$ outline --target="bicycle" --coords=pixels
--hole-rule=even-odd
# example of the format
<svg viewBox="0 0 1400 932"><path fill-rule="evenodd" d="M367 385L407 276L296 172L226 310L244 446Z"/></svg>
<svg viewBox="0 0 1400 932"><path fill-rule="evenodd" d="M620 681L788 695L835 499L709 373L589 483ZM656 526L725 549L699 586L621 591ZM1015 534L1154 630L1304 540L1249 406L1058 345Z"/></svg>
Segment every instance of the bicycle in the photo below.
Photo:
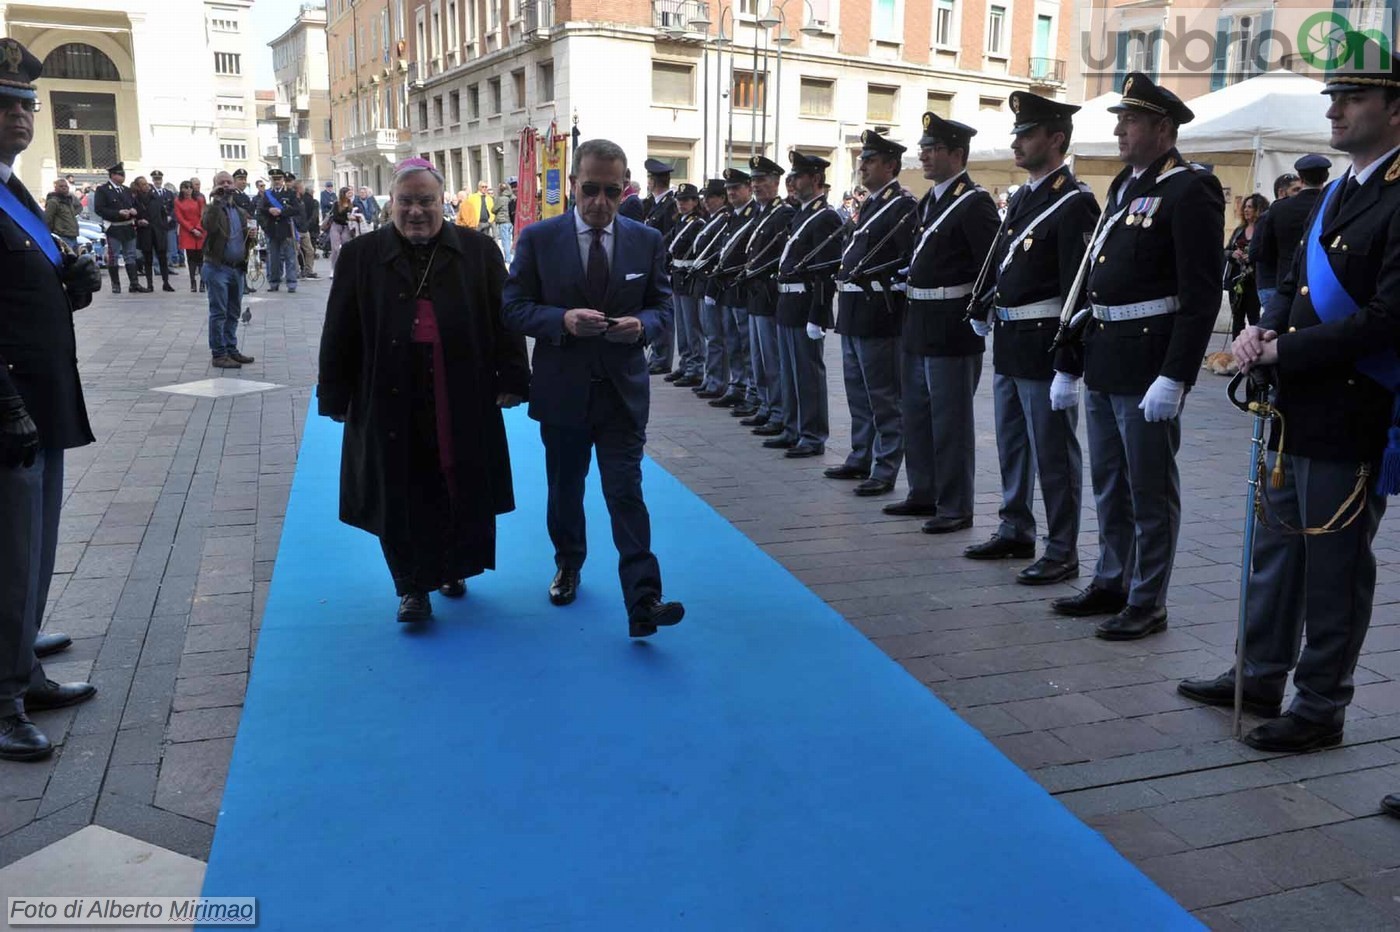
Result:
<svg viewBox="0 0 1400 932"><path fill-rule="evenodd" d="M266 282L264 257L265 251L263 234L259 233L257 243L254 249L250 250L245 277L248 287L254 289L261 289Z"/></svg>

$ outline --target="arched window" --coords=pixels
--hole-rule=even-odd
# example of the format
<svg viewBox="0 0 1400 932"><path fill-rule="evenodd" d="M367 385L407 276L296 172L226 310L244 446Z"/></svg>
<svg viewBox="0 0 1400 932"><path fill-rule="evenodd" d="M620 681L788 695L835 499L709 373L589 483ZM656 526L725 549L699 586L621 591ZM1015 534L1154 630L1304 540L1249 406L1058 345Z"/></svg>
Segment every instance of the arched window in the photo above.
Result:
<svg viewBox="0 0 1400 932"><path fill-rule="evenodd" d="M110 58L101 51L89 45L80 43L70 43L55 48L46 58L43 64L43 79L93 80L102 81L121 81L121 76Z"/></svg>

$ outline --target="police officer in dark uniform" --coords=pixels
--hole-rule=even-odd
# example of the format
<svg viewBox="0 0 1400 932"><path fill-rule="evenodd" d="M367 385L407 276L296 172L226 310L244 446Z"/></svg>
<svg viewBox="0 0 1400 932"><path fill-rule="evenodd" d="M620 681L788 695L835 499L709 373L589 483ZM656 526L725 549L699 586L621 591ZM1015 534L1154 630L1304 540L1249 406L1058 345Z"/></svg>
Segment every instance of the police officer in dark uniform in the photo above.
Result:
<svg viewBox="0 0 1400 932"><path fill-rule="evenodd" d="M1079 414L1078 380L1083 374L1078 350L1067 345L1051 354L1058 323L1100 211L1088 187L1078 182L1064 160L1072 135L1072 115L1081 108L1017 90L1008 99L1015 118L1013 152L1017 165L1030 175L1009 201L1004 227L989 269L995 293L990 304L994 334L994 409L1003 498L998 529L991 539L964 552L970 559L1029 559L1035 556L1036 525L1031 507L1037 471L1049 529L1044 556L1018 573L1017 582L1029 585L1051 584L1077 576L1082 487L1082 456L1076 430ZM974 330L988 332L986 319L973 318Z"/></svg>
<svg viewBox="0 0 1400 932"><path fill-rule="evenodd" d="M825 333L831 328L836 272L839 266L843 242L843 222L822 193L829 161L795 151L790 154L794 192L799 202L779 262L777 322L780 374L783 396L783 433L764 442L765 447L785 448L775 441L794 440L784 455L790 459L823 455L829 434L827 377L823 353Z"/></svg>
<svg viewBox="0 0 1400 932"><path fill-rule="evenodd" d="M113 293L121 293L119 273L116 257L120 254L127 271L129 293L146 293L153 290L140 286L137 275L141 264L137 247L136 219L137 209L133 192L124 185L125 173L124 164L120 162L108 169L109 182L98 187L94 195L93 209L107 224L105 232L111 249L109 271Z"/></svg>
<svg viewBox="0 0 1400 932"><path fill-rule="evenodd" d="M898 178L905 147L869 129L863 133L858 168L862 183L869 191L844 251L837 278L838 300L837 332L841 335L844 380L851 417L852 450L843 465L826 469L827 478L863 480L855 488L856 495L873 496L891 492L903 458L900 406L900 358L899 345L905 296L894 288L898 270L906 265L916 235L918 204L902 190Z"/></svg>
<svg viewBox="0 0 1400 932"><path fill-rule="evenodd" d="M923 134L918 142L925 178L934 183L919 205L921 225L908 268L901 355L901 414L909 495L905 501L885 506L886 514L927 516L925 533L948 533L972 526L975 462L974 395L980 380L985 350L983 337L967 326L966 312L976 279L996 236L1000 220L992 197L973 182L965 170L970 143L977 130L931 113L923 114Z"/></svg>
<svg viewBox="0 0 1400 932"><path fill-rule="evenodd" d="M707 215L706 224L696 238L692 256L694 277L692 287L698 297L704 341L704 360L702 384L693 388L698 397L708 400L720 399L727 391L728 378L723 311L719 303L723 290L714 273L732 214L724 179L709 179L703 193L703 205Z"/></svg>
<svg viewBox="0 0 1400 932"><path fill-rule="evenodd" d="M661 232L664 244L669 245L671 234L676 225L679 214L676 196L671 187L673 166L648 157L643 164L647 173L648 194L643 200L643 223ZM674 327L667 327L663 335L650 344L650 358L649 373L653 375L666 375L671 373L673 362L673 345L678 334L672 332Z"/></svg>
<svg viewBox="0 0 1400 932"><path fill-rule="evenodd" d="M1400 59L1387 72L1364 76L1336 73L1326 83L1324 93L1330 94L1331 146L1350 155L1352 168L1327 188L1308 224L1291 268L1257 325L1244 329L1232 349L1242 369L1272 367L1278 386L1276 405L1281 415L1270 437L1275 482L1261 482L1266 505L1255 536L1245 635L1244 707L1267 718L1278 715L1289 672L1293 667L1296 692L1287 713L1248 732L1243 741L1264 751L1305 751L1341 743L1346 710L1354 694L1353 675L1371 617L1377 570L1372 543L1389 494L1400 492L1400 443L1386 439L1396 420L1395 395L1400 386L1400 277ZM1209 704L1231 705L1235 687L1233 671L1213 680L1188 680L1178 686L1181 694Z"/></svg>
<svg viewBox="0 0 1400 932"><path fill-rule="evenodd" d="M1097 636L1112 640L1138 639L1167 627L1166 596L1180 525L1180 481L1175 459L1181 436L1180 416L1186 393L1195 380L1219 310L1224 238L1224 198L1217 178L1184 160L1175 146L1178 127L1195 116L1173 93L1154 84L1145 74L1133 73L1125 79L1122 101L1109 109L1118 115L1117 127L1121 156L1128 165L1110 185L1105 220L1089 250L1086 290L1093 315L1083 333L1087 431L1100 534L1100 555L1092 584L1076 597L1052 601L1053 610L1070 616L1113 615L1097 627Z"/></svg>
<svg viewBox="0 0 1400 932"><path fill-rule="evenodd" d="M231 197L233 205L246 212L249 217L256 217L261 202L257 201L246 193L248 175L246 169L239 168L232 172L234 184ZM244 294L256 293L258 289L248 286L246 268L241 273Z"/></svg>
<svg viewBox="0 0 1400 932"><path fill-rule="evenodd" d="M705 225L705 215L700 206L700 191L695 185L686 183L678 186L675 195L678 211L678 221L672 230L668 246L671 268L671 281L674 305L678 355L677 368L664 379L685 387L701 386L704 362L704 341L699 308L703 296L695 294L694 249L698 237Z"/></svg>
<svg viewBox="0 0 1400 932"><path fill-rule="evenodd" d="M719 289L718 301L724 330L725 353L729 379L725 394L708 402L712 407L737 408L743 417L757 412L757 393L752 383L747 302L744 287L734 285L747 259L747 244L758 217L759 207L752 197L751 176L743 170L731 168L723 171L726 193L731 210L712 276Z"/></svg>
<svg viewBox="0 0 1400 932"><path fill-rule="evenodd" d="M60 684L48 679L37 657L65 649L72 640L63 634L38 634L55 564L63 480L64 451L93 442L77 366L72 312L89 304L102 279L94 258L64 251L46 227L43 212L12 170L15 160L32 140L41 62L14 38L0 38L0 308L0 512L0 760L36 760L52 754L52 744L27 714L72 705L93 697L96 688L87 683Z"/></svg>
<svg viewBox="0 0 1400 932"><path fill-rule="evenodd" d="M1307 221L1320 197L1328 178L1331 161L1321 155L1309 153L1293 163L1303 187L1297 194L1278 200L1266 211L1250 244L1250 261L1254 265L1261 306L1266 307L1284 276L1291 268L1294 254L1303 236Z"/></svg>
<svg viewBox="0 0 1400 932"><path fill-rule="evenodd" d="M780 186L785 172L781 165L763 156L752 156L749 162L756 202L760 205L760 213L748 242L744 273L748 312L750 356L753 382L758 400L758 410L741 420L741 425L753 428L753 433L766 438L765 447L786 449L796 444L796 440L784 437L784 399L782 395L776 315L778 297L776 273L794 211L781 195Z"/></svg>

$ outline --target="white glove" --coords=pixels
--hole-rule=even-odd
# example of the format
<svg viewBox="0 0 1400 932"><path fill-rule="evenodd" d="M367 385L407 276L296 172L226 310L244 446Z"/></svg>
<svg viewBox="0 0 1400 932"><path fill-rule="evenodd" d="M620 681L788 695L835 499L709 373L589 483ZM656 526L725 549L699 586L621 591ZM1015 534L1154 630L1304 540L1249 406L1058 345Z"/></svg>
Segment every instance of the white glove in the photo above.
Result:
<svg viewBox="0 0 1400 932"><path fill-rule="evenodd" d="M1149 422L1158 422L1176 418L1180 411L1184 397L1184 383L1159 375L1149 387L1139 405L1140 409L1144 411L1145 420Z"/></svg>
<svg viewBox="0 0 1400 932"><path fill-rule="evenodd" d="M710 306L715 306L717 303L716 298L706 295L703 300L704 304Z"/></svg>
<svg viewBox="0 0 1400 932"><path fill-rule="evenodd" d="M810 322L806 324L806 333L809 339L814 340L819 340L824 338L826 331L816 324Z"/></svg>
<svg viewBox="0 0 1400 932"><path fill-rule="evenodd" d="M1052 411L1058 411L1077 408L1080 398L1080 377L1056 371L1050 387L1050 403Z"/></svg>
<svg viewBox="0 0 1400 932"><path fill-rule="evenodd" d="M986 337L991 333L992 329L990 323L985 320L977 318L973 318L969 322L972 329L979 337Z"/></svg>

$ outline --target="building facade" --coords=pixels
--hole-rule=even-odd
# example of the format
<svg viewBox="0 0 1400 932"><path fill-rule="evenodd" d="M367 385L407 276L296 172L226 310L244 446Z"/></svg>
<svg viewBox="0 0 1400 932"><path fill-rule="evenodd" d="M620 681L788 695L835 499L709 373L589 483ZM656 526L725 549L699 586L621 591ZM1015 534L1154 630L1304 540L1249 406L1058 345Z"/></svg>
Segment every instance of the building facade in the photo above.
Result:
<svg viewBox="0 0 1400 932"><path fill-rule="evenodd" d="M85 180L106 180L106 167L123 160L130 180L160 168L169 182L198 175L207 182L218 169L244 167L251 172L258 168L252 75L253 47L249 17L253 0L209 0L173 3L162 0L72 0L44 6L0 2L0 33L17 39L45 64L38 86L41 109L36 115L34 141L18 162L19 177L34 192L47 191L57 176L71 174Z"/></svg>
<svg viewBox="0 0 1400 932"><path fill-rule="evenodd" d="M386 191L394 163L412 154L407 119L410 8L419 0L327 0L326 42L330 92L332 173L337 184L368 185L376 191Z"/></svg>
<svg viewBox="0 0 1400 932"><path fill-rule="evenodd" d="M862 130L875 127L913 146L919 136L921 115L928 109L955 120L974 121L979 110L1002 109L1011 90L1030 89L1055 97L1063 92L1070 37L1069 3L1052 0L808 0L710 2L670 0L413 0L406 6L407 114L412 153L434 160L454 189L499 183L517 172L519 131L527 125L543 131L553 119L565 133L577 124L581 138L607 137L624 146L634 165L651 156L676 164L676 179L699 181L759 153L781 160L793 148L831 160L833 185L850 187Z"/></svg>
<svg viewBox="0 0 1400 932"><path fill-rule="evenodd" d="M273 166L295 174L309 184L333 179L331 161L330 73L327 56L326 11L322 5L309 3L303 5L291 27L268 45L272 51L276 87L272 106L262 108L262 118L276 127L275 151L261 153L271 157Z"/></svg>

